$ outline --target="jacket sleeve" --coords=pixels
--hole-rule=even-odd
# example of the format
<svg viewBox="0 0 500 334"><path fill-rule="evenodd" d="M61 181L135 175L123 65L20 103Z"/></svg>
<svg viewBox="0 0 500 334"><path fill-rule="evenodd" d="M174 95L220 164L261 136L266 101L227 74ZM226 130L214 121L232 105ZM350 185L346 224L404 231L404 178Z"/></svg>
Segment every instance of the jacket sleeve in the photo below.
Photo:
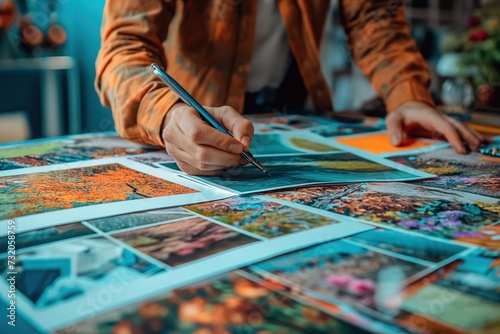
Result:
<svg viewBox="0 0 500 334"><path fill-rule="evenodd" d="M161 134L163 119L172 105L178 101L176 94L162 84L150 70L150 63L156 62L166 67L166 61L162 44L167 36L169 24L175 13L175 1L159 0L107 0L104 9L101 33L101 47L96 63L96 78L95 85L101 101L104 106L111 107L117 132L124 138L145 144L164 145Z"/></svg>
<svg viewBox="0 0 500 334"><path fill-rule="evenodd" d="M431 77L425 61L417 49L416 44L410 34L404 13L402 1L396 0L340 0L340 10L342 22L348 36L348 43L353 59L371 82L378 94L385 100L387 111L390 112L398 108L401 104L411 101L421 101L433 106L434 104L429 88Z"/></svg>

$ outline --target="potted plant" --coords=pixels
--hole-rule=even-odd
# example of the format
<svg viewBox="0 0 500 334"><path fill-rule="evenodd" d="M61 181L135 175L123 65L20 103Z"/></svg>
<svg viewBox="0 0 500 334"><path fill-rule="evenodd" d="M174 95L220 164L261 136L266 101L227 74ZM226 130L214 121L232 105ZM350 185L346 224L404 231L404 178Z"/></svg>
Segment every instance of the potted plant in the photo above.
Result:
<svg viewBox="0 0 500 334"><path fill-rule="evenodd" d="M497 0L481 0L481 7L468 19L466 29L462 32L448 36L442 43L442 51L459 53L460 57L457 70L475 89L476 104L478 108L500 110L500 5Z"/></svg>

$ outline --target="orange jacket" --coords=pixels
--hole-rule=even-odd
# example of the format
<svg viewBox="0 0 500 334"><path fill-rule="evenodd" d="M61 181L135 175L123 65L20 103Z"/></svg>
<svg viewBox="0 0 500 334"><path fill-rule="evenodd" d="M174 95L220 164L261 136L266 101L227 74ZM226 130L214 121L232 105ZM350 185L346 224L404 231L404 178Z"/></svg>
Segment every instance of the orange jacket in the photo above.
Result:
<svg viewBox="0 0 500 334"><path fill-rule="evenodd" d="M102 45L96 64L97 72L96 87L103 105L111 107L117 131L125 138L142 143L164 145L161 135L163 119L178 97L161 83L151 72L149 66L153 62L158 62L203 105L217 106L228 105L238 110L242 110L252 51L257 0L214 0L192 1L158 0L106 0L102 28ZM410 37L401 2L392 0L340 0L341 18L347 34L353 59L372 83L379 95L384 98L389 112L405 102L414 100L433 104L429 90L430 76L425 62L417 50L414 40ZM321 73L318 49L326 17L329 11L329 0L276 0L282 15L293 55L298 60L299 70L315 109L321 111L332 109L328 87Z"/></svg>

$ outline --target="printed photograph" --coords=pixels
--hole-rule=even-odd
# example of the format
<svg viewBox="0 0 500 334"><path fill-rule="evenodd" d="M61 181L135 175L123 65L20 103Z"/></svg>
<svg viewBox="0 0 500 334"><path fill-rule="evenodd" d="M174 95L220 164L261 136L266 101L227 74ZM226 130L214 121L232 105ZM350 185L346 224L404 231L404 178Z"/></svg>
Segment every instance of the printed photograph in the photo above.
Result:
<svg viewBox="0 0 500 334"><path fill-rule="evenodd" d="M425 187L414 184L402 183L365 183L341 186L301 188L296 190L271 193L269 196L306 205L382 225L395 227L406 230L436 237L455 240L500 249L500 238L491 238L491 233L495 234L493 225L500 221L500 201L485 197L470 195L466 193Z"/></svg>
<svg viewBox="0 0 500 334"><path fill-rule="evenodd" d="M328 138L333 137L345 136L349 135L379 131L380 131L380 128L368 126L354 124L338 123L334 123L332 124L326 125L318 127L311 129L311 132Z"/></svg>
<svg viewBox="0 0 500 334"><path fill-rule="evenodd" d="M442 329L443 324L449 328L445 332L454 333L472 332L477 333L495 333L500 331L500 279L500 253L496 251L479 250L474 253L467 255L458 262L454 269L440 279L417 290L403 302L402 309L415 315L421 316L429 325L429 330L437 322Z"/></svg>
<svg viewBox="0 0 500 334"><path fill-rule="evenodd" d="M99 204L193 193L197 191L129 168L119 164L112 164L19 175L0 177L0 219L6 219L47 212Z"/></svg>
<svg viewBox="0 0 500 334"><path fill-rule="evenodd" d="M338 300L348 304L357 309L366 309L369 315L375 311L383 314L387 311L384 305L387 295L395 296L401 293L404 286L416 275L427 269L427 266L373 250L347 240L337 240L308 248L281 256L248 267L265 278L276 279L288 286L301 291L314 297L335 303Z"/></svg>
<svg viewBox="0 0 500 334"><path fill-rule="evenodd" d="M164 222L182 219L183 218L194 217L193 213L181 208L170 208L166 209L161 209L148 211L144 211L101 218L85 221L104 232L111 232L119 230L128 229L143 226Z"/></svg>
<svg viewBox="0 0 500 334"><path fill-rule="evenodd" d="M378 133L376 134L369 134L358 136L340 138L336 138L335 141L342 144L374 154L381 154L419 149L434 145L437 141L426 140L417 138L407 137L403 142L401 146L396 147L391 144L389 137L386 133Z"/></svg>
<svg viewBox="0 0 500 334"><path fill-rule="evenodd" d="M235 227L267 238L271 238L340 222L330 218L291 207L275 202L266 201L252 197L238 197L225 200L187 206L185 208L201 215Z"/></svg>
<svg viewBox="0 0 500 334"><path fill-rule="evenodd" d="M308 153L318 153L339 151L339 149L315 140L310 136L293 134L280 132L278 133L255 134L252 139L250 149L253 155L287 154Z"/></svg>
<svg viewBox="0 0 500 334"><path fill-rule="evenodd" d="M254 166L250 164L240 167L231 169L221 175L204 177L200 176L192 178L243 194L261 192L276 189L310 185L348 183L371 181L399 181L420 179L420 176L403 171L347 153L332 153L328 154L319 154L258 157L259 161L267 168L272 177L267 176ZM178 169L177 165L165 163L163 167Z"/></svg>
<svg viewBox="0 0 500 334"><path fill-rule="evenodd" d="M333 122L325 118L317 117L313 117L297 115L278 115L280 116L262 117L255 117L249 118L256 127L260 125L279 125L286 126L292 129L305 129L331 122Z"/></svg>
<svg viewBox="0 0 500 334"><path fill-rule="evenodd" d="M128 159L144 164L151 167L158 168L157 163L164 162L169 162L174 161L172 157L165 152L159 151L154 151L156 152L151 152L138 155L130 157L128 157Z"/></svg>
<svg viewBox="0 0 500 334"><path fill-rule="evenodd" d="M445 189L450 189L462 191L500 199L500 157L489 156L478 153L472 153L465 155L456 154L452 149L442 149L416 155L402 155L389 158L391 160L404 165L437 175L439 178L421 181L421 185Z"/></svg>
<svg viewBox="0 0 500 334"><path fill-rule="evenodd" d="M168 265L173 267L204 258L214 254L247 244L258 241L258 240L225 227L201 218L197 217L154 226L147 228L138 229L111 235L141 252L146 254Z"/></svg>
<svg viewBox="0 0 500 334"><path fill-rule="evenodd" d="M24 248L47 244L54 242L80 237L96 233L87 227L79 223L68 224L55 226L25 232L17 233L15 236L15 242L16 250L20 250ZM0 237L0 253L7 252L8 242L8 236Z"/></svg>
<svg viewBox="0 0 500 334"><path fill-rule="evenodd" d="M151 276L163 271L160 267L148 262L122 247L103 237L95 237L42 246L34 250L18 254L14 270L8 267L6 258L0 259L0 271L4 279L8 277L7 272L16 271L16 289L30 300L36 309L41 309L70 300L77 297L81 297L90 291L112 285L115 291L125 292L128 284L133 281Z"/></svg>
<svg viewBox="0 0 500 334"><path fill-rule="evenodd" d="M281 285L264 282L260 284L235 274L228 274L211 280L175 290L151 300L110 312L56 333L94 333L197 333L201 334L238 333L263 334L267 333L286 334L347 333L357 334L369 332L336 318L314 307L303 304L280 293L284 289Z"/></svg>
<svg viewBox="0 0 500 334"><path fill-rule="evenodd" d="M68 163L103 158L134 155L157 150L159 148L140 145L123 139L117 135L101 135L97 134L92 136L68 137L60 140L48 141L20 146L8 146L4 148L0 148L0 171L57 164Z"/></svg>
<svg viewBox="0 0 500 334"><path fill-rule="evenodd" d="M348 238L348 239L361 244L373 247L418 259L432 263L439 263L452 257L468 249L467 247L458 244L454 244L446 242L442 242L397 231L378 228L378 229L360 233Z"/></svg>

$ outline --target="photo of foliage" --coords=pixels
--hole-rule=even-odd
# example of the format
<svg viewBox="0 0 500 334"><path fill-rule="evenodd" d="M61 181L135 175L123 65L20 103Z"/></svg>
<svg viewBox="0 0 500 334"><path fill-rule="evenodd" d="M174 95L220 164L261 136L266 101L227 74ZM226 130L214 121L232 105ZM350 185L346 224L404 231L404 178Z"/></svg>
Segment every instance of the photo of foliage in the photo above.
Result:
<svg viewBox="0 0 500 334"><path fill-rule="evenodd" d="M0 219L5 219L66 209L106 203L193 193L197 191L129 168L114 162L113 164L95 166L11 176L0 177Z"/></svg>
<svg viewBox="0 0 500 334"><path fill-rule="evenodd" d="M112 285L115 291L124 292L127 285L132 281L151 276L163 271L163 269L146 261L123 247L103 237L96 237L69 241L41 246L31 251L18 253L14 270L7 266L7 258L0 259L0 273L5 280L11 271L17 272L16 279L16 290L22 293L33 303L36 308L45 308L83 295L87 292Z"/></svg>
<svg viewBox="0 0 500 334"><path fill-rule="evenodd" d="M408 312L422 316L431 330L433 321L439 323L442 329L443 324L447 325L446 332L453 333L473 332L478 333L496 333L500 331L500 272L500 253L496 251L489 251L479 250L462 258L454 269L443 277L414 291L402 304L402 309Z"/></svg>
<svg viewBox="0 0 500 334"><path fill-rule="evenodd" d="M257 241L258 240L239 233L226 227L216 224L201 218L196 217L160 225L115 234L112 236L124 242L138 250L168 265L173 267L203 258L227 250Z"/></svg>
<svg viewBox="0 0 500 334"><path fill-rule="evenodd" d="M296 190L273 193L270 196L318 208L367 221L442 238L457 240L500 249L500 240L492 240L481 231L500 220L500 201L482 201L471 198L465 193L423 187L415 184L391 183L367 183L342 186L304 188Z"/></svg>
<svg viewBox="0 0 500 334"><path fill-rule="evenodd" d="M130 155L134 155L157 150L157 148L148 146L143 146L126 140L116 135L95 135L91 136L69 137L62 139L48 141L20 146L8 146L4 148L0 148L0 171L56 164L68 163L95 159Z"/></svg>
<svg viewBox="0 0 500 334"><path fill-rule="evenodd" d="M161 209L148 211L144 211L101 218L85 221L104 232L109 232L137 227L164 222L166 222L195 216L190 212L181 208L170 208L166 209Z"/></svg>
<svg viewBox="0 0 500 334"><path fill-rule="evenodd" d="M439 178L421 181L421 185L446 189L453 189L496 198L500 198L500 157L487 156L479 153L472 153L465 155L456 154L452 149L443 149L416 155L406 155L391 157L390 159L398 163L412 167L439 176Z"/></svg>
<svg viewBox="0 0 500 334"><path fill-rule="evenodd" d="M79 333L142 333L146 334L159 333L178 333L211 334L234 333L263 334L269 333L282 334L352 333L368 333L362 329L327 314L311 306L305 305L280 293L282 286L265 282L260 284L238 275L228 274L214 279L175 290L151 300L102 315L57 333L65 333L73 328Z"/></svg>
<svg viewBox="0 0 500 334"><path fill-rule="evenodd" d="M250 164L240 167L231 169L218 176L198 176L193 178L244 194L249 193L261 192L281 188L288 188L309 185L348 183L371 181L395 181L419 179L416 175L403 171L347 153L341 153L297 155L258 157L259 161L266 167L272 176L268 176ZM162 165L168 168L174 168L173 164L166 163Z"/></svg>
<svg viewBox="0 0 500 334"><path fill-rule="evenodd" d="M418 263L412 262L367 248L360 244L344 240L339 240L321 244L284 255L250 266L249 269L264 277L277 280L286 285L311 296L335 303L339 300L359 309L366 308L384 313L386 308L378 306L384 304L385 300L381 300L384 294L376 289L380 286L379 278L386 276L383 272L391 274L391 284L396 290L399 286L400 291L393 291L393 294L400 293L405 284L428 267Z"/></svg>
<svg viewBox="0 0 500 334"><path fill-rule="evenodd" d="M418 259L433 263L438 263L448 259L468 249L461 245L438 241L431 239L405 233L397 231L378 228L378 229L360 233L348 238L350 240L357 242L361 244L370 246Z"/></svg>
<svg viewBox="0 0 500 334"><path fill-rule="evenodd" d="M283 154L311 153L315 153L339 151L339 149L315 140L306 135L301 136L294 134L280 132L278 133L255 134L252 139L251 143L250 150L254 155Z"/></svg>
<svg viewBox="0 0 500 334"><path fill-rule="evenodd" d="M16 250L19 250L28 247L47 244L53 242L80 237L96 233L80 223L72 223L70 224L60 225L19 233L16 234L15 242ZM0 237L0 253L6 252L8 244L8 236Z"/></svg>
<svg viewBox="0 0 500 334"><path fill-rule="evenodd" d="M375 127L354 124L338 123L331 124L318 127L312 129L311 132L328 138L356 134L380 131L380 129Z"/></svg>
<svg viewBox="0 0 500 334"><path fill-rule="evenodd" d="M238 197L225 200L187 206L185 208L201 215L258 235L268 238L277 237L283 235L297 232L331 224L338 223L338 221L316 214L294 208L275 202L266 201L251 197Z"/></svg>

